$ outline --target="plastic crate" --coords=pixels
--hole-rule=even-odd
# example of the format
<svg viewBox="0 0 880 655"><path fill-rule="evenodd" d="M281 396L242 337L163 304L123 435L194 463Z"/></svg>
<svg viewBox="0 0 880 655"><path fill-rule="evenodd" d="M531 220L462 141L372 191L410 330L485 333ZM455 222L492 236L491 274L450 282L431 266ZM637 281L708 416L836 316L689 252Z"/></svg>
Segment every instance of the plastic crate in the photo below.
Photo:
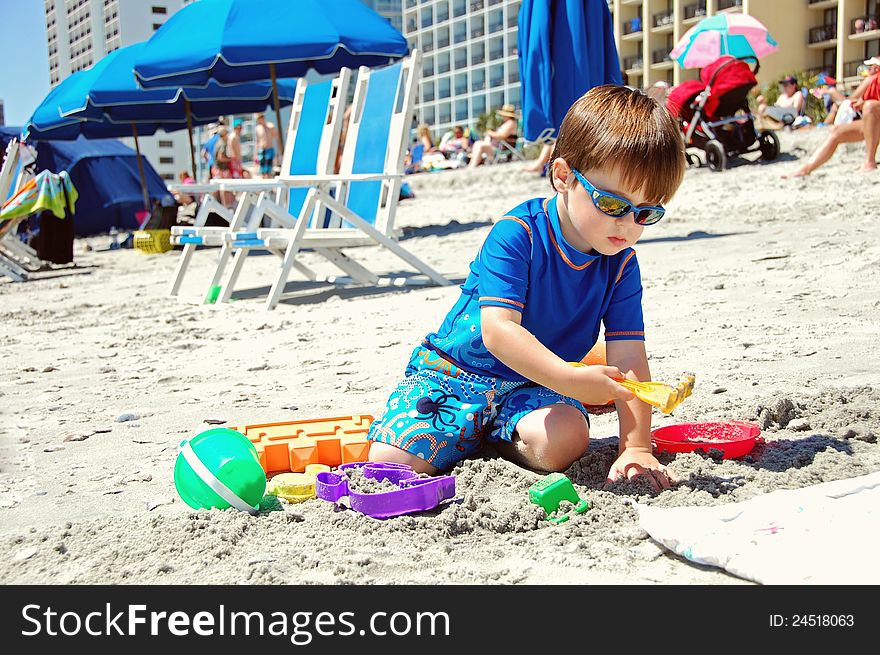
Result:
<svg viewBox="0 0 880 655"><path fill-rule="evenodd" d="M166 252L172 249L172 245L170 239L170 229L148 229L146 230L139 230L134 232L133 243L134 248L146 254L158 254Z"/></svg>

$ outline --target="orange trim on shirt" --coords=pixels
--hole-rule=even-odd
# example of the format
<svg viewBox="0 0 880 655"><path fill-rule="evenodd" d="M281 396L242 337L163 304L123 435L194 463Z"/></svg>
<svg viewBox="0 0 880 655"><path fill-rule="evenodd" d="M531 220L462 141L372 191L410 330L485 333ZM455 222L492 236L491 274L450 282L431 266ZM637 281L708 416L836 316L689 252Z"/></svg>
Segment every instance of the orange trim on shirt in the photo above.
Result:
<svg viewBox="0 0 880 655"><path fill-rule="evenodd" d="M488 301L493 301L507 303L524 309L524 304L519 302L507 299L495 297L480 297L479 300L481 302L485 300Z"/></svg>
<svg viewBox="0 0 880 655"><path fill-rule="evenodd" d="M518 217L509 215L501 217L499 220L511 219L517 222L523 226L527 232L531 242L532 238L532 232L529 225L525 221Z"/></svg>
<svg viewBox="0 0 880 655"><path fill-rule="evenodd" d="M545 199L543 208L549 224L548 234L553 244L563 261L570 267L575 270L583 270L596 261L595 258L582 265L575 265L565 254L557 242L553 233L552 221L550 221L549 214L547 210L547 206L551 198Z"/></svg>
<svg viewBox="0 0 880 655"><path fill-rule="evenodd" d="M630 254L625 258L620 268L619 273L615 281L615 284L621 280L623 272L628 262L635 254L635 250L632 250Z"/></svg>
<svg viewBox="0 0 880 655"><path fill-rule="evenodd" d="M604 337L627 336L645 336L644 331L620 331L616 332L606 332Z"/></svg>

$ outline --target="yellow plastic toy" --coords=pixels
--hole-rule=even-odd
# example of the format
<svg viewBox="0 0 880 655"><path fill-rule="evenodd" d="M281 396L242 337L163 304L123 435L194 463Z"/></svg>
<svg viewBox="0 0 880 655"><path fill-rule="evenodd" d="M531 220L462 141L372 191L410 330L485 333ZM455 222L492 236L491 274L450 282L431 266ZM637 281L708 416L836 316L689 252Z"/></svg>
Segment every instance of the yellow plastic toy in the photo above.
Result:
<svg viewBox="0 0 880 655"><path fill-rule="evenodd" d="M695 375L691 373L684 373L677 385L673 387L664 383L655 381L647 382L642 382L626 379L615 379L619 384L631 391L641 400L658 408L663 412L669 414L691 394L695 383ZM574 366L587 366L588 364L581 362L569 362Z"/></svg>

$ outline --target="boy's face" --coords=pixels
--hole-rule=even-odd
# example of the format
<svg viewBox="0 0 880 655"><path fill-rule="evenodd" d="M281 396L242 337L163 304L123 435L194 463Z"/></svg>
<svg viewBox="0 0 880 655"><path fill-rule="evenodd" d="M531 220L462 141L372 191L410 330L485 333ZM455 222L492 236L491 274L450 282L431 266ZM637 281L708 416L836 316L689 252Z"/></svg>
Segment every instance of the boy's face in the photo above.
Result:
<svg viewBox="0 0 880 655"><path fill-rule="evenodd" d="M583 252L593 251L608 256L616 254L628 247L632 247L642 235L645 228L635 222L633 213L629 213L619 218L613 218L600 211L594 204L588 192L576 178L567 163L558 158L554 163L554 179L557 189L563 197L564 212L560 209L560 218L567 218L571 229L571 234L564 234L571 245ZM641 192L635 194L623 187L618 172L598 169L580 171L597 189L611 192L626 199L635 205L651 205Z"/></svg>

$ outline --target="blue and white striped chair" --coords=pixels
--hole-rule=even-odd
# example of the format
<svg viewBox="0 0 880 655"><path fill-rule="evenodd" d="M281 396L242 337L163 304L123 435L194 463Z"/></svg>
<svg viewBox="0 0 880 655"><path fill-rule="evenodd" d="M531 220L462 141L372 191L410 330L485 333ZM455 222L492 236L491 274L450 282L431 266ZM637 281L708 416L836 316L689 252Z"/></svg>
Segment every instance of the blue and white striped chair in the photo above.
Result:
<svg viewBox="0 0 880 655"><path fill-rule="evenodd" d="M291 269L296 268L309 279L345 284L353 282L367 285L429 283L448 285L448 280L398 243L394 222L404 170L404 161L420 63L420 54L414 50L406 59L381 69L360 68L356 82L351 115L338 174L299 175L280 175L277 181L304 199L299 213L292 212L263 197L255 209L256 215L269 217L283 227L226 234L226 238L237 251L230 273L223 283L219 301L229 300L245 257L253 249L283 250L283 261L266 303L267 310L277 305ZM343 248L377 244L388 249L425 277L379 275L342 252ZM313 250L342 270L345 276L320 278L296 259L299 251L306 248Z"/></svg>
<svg viewBox="0 0 880 655"><path fill-rule="evenodd" d="M290 189L274 180L262 179L214 180L207 185L188 185L182 188L188 193L190 189L239 193L234 212L224 207L209 194L204 195L193 227L179 226L172 228L172 244L184 245L169 293L173 296L178 294L185 273L197 246L220 246L220 251L207 296L211 302L215 298L226 267L233 252L232 241L225 237L230 234L255 230L259 227L264 214L254 210L261 201L271 202L295 214L299 213L305 201L307 189ZM339 142L351 71L344 67L334 79L312 84L300 80L293 102L282 161L283 175L311 175L332 173ZM228 227L204 226L211 212L220 213L229 223Z"/></svg>

